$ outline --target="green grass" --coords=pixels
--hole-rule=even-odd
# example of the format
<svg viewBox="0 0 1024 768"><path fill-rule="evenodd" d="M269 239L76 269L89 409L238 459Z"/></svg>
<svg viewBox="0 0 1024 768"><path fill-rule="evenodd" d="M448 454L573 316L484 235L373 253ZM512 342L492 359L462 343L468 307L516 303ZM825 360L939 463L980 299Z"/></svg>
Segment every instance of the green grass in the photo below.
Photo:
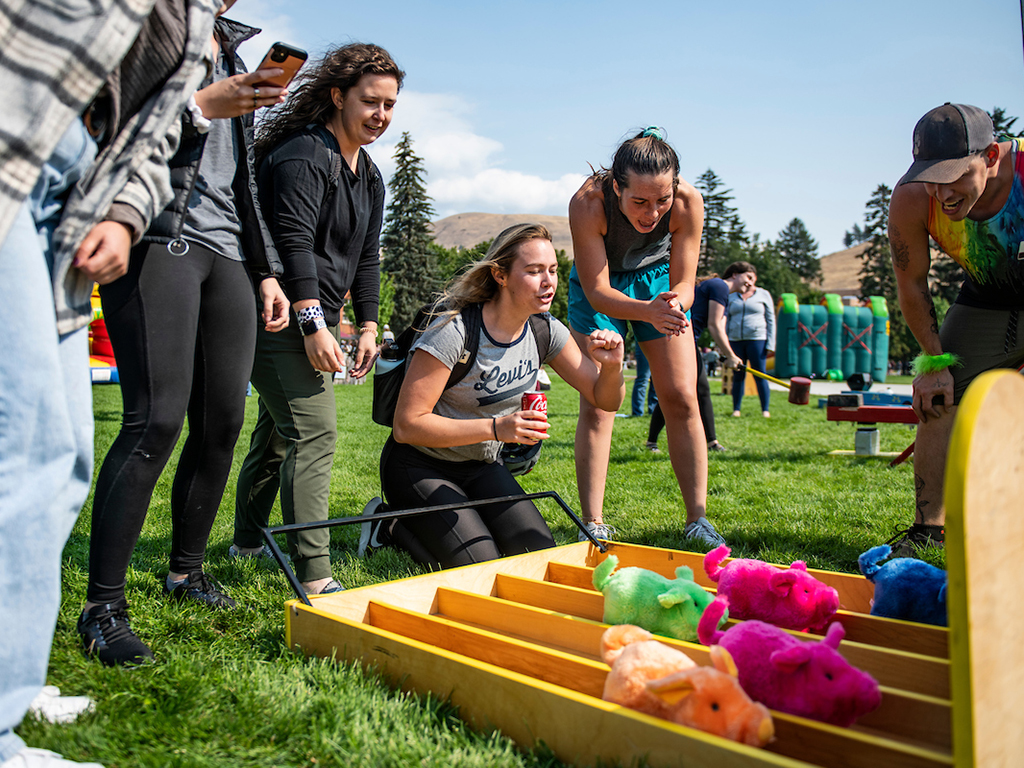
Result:
<svg viewBox="0 0 1024 768"><path fill-rule="evenodd" d="M86 694L96 699L96 711L62 727L28 719L18 731L31 744L110 766L559 766L543 748L524 753L500 734L471 731L444 701L394 692L382 679L355 666L299 657L285 648L283 602L292 596L282 575L268 564L227 560L232 531L234 474L230 480L210 541L206 568L243 607L229 613L167 603L161 592L170 541L170 472L164 472L128 573L128 594L135 630L153 649L159 662L136 670L109 669L83 658L74 626L87 586L90 498L64 552L64 600L55 635L49 679L69 694ZM811 567L856 572L856 555L889 537L895 524L906 525L913 502L911 464L889 469L883 459L830 457L828 450L853 447L853 426L827 423L822 409L790 405L782 394L773 392L772 419L760 418L753 398L747 398L743 418L731 419L729 397L714 395L719 437L729 451L710 456L708 515L738 555L784 563L803 558ZM624 541L684 549L682 501L666 455L642 451L649 419L617 419L604 515ZM356 515L379 490L378 456L388 431L370 421L371 386L338 386L339 440L332 484L331 507L334 516ZM555 490L578 511L572 447L579 396L556 378L548 399L552 438L545 443L541 463L522 482L527 491ZM333 530L331 548L336 578L350 588L417 574L420 569L403 554L384 550L363 561L354 557L358 529L349 526ZM94 387L97 464L120 427L120 396L116 385ZM540 503L558 542L576 541L576 531L553 502ZM914 438L905 426L883 425L882 451L900 451ZM237 472L255 415L256 398L250 398L234 467Z"/></svg>

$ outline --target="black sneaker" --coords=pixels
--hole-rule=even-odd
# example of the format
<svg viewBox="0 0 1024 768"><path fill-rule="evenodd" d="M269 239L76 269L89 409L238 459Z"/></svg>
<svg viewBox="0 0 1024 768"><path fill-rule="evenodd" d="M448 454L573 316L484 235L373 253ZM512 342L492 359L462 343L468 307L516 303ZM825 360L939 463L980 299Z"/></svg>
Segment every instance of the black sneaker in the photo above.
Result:
<svg viewBox="0 0 1024 768"><path fill-rule="evenodd" d="M944 548L944 527L924 524L915 523L906 529L897 529L895 535L885 542L892 548L892 557L918 557L921 550L929 548Z"/></svg>
<svg viewBox="0 0 1024 768"><path fill-rule="evenodd" d="M151 649L140 640L131 628L128 616L126 599L122 598L113 603L94 606L78 618L77 629L81 637L86 655L97 658L107 666L123 665L130 666L141 664L154 658Z"/></svg>
<svg viewBox="0 0 1024 768"><path fill-rule="evenodd" d="M169 579L165 580L164 587L165 594L176 600L192 600L213 608L224 609L231 609L236 607L236 602L222 591L220 585L208 576L201 570L191 571L184 580L172 583Z"/></svg>
<svg viewBox="0 0 1024 768"><path fill-rule="evenodd" d="M360 537L357 550L357 557L363 558L371 550L383 547L388 545L387 527L391 520L376 520L370 519L360 525ZM386 511L387 507L380 497L373 497L360 515L365 518L371 518L379 511Z"/></svg>

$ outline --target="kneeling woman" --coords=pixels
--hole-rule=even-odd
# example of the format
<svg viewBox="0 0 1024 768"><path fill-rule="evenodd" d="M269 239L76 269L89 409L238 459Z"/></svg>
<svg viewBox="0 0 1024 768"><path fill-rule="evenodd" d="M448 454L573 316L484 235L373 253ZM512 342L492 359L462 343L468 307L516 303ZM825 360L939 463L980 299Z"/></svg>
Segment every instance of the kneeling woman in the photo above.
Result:
<svg viewBox="0 0 1024 768"><path fill-rule="evenodd" d="M598 329L587 338L587 358L561 322L545 314L550 330L547 349L540 349L529 320L532 315L549 312L557 284L557 263L549 232L542 225L526 224L510 227L497 237L486 255L450 285L441 303L444 308L415 343L395 413L394 430L381 456L382 487L391 509L439 505L523 493L519 484L498 460L502 442L531 444L549 438L545 413L520 410L522 393L535 389L539 367L545 362L596 407L616 412L624 396L622 339L617 333ZM552 535L534 503L523 500L401 519L392 525L390 539L425 564L447 568L555 546ZM449 374L466 347L462 309L479 303L481 319L478 351L472 368L461 381L446 390Z"/></svg>

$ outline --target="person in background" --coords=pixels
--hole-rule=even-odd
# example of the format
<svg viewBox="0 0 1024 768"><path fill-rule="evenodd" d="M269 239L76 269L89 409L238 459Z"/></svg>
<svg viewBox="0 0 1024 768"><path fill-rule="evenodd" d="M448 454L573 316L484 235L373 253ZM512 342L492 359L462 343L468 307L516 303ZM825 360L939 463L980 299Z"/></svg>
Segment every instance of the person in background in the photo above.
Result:
<svg viewBox="0 0 1024 768"><path fill-rule="evenodd" d="M588 352L585 356L565 326L548 314L558 282L558 264L548 230L539 224L521 224L508 228L497 236L486 254L450 285L441 301L443 308L415 343L395 412L394 429L381 454L381 483L391 510L467 502L464 509L406 518L393 522L388 539L428 566L448 568L551 547L556 543L538 509L530 500L473 506L476 499L523 494L522 488L498 458L503 443L533 444L549 438L546 412L521 409L523 393L535 390L540 366L547 363L588 402L605 411L617 412L626 392L622 373L623 341L618 332L597 329L584 339ZM480 312L479 346L471 368L458 383L446 388L451 371L466 349L464 312ZM530 318L536 314L548 328L546 349ZM380 534L362 537L380 542Z"/></svg>
<svg viewBox="0 0 1024 768"><path fill-rule="evenodd" d="M651 376L650 367L648 361L639 345L635 344L636 376L633 384L631 396L631 417L640 417L653 413L657 405L657 394L650 382Z"/></svg>
<svg viewBox="0 0 1024 768"><path fill-rule="evenodd" d="M182 142L170 165L175 198L154 221L132 254L128 274L100 288L106 324L116 357L124 406L122 425L98 473L93 506L87 596L78 628L86 652L108 665L138 663L153 653L127 626L126 575L157 482L176 445L186 414L189 428L175 471L171 499L171 542L169 570L163 590L171 599L196 601L213 608L232 608L235 602L202 570L206 546L232 463L234 446L244 420L245 396L252 367L257 321L274 333L288 324L288 302L274 275L282 270L256 200L252 147L254 110L284 101L285 89L257 84L283 71L270 69L247 74L236 47L259 31L222 17L232 2L221 5L211 43L215 58L213 71L195 95L196 109L183 111ZM254 283L259 295L259 307L253 301Z"/></svg>
<svg viewBox="0 0 1024 768"><path fill-rule="evenodd" d="M667 423L671 462L686 508L684 536L712 548L725 542L706 517L707 453L696 397L696 344L686 312L692 301L704 213L700 192L679 177L679 159L659 128L651 127L619 145L610 170L595 172L573 196L568 209L575 256L569 287L569 326L582 349L590 332L603 327L625 335L628 323L651 368L652 376ZM615 415L581 399L575 446L577 471L583 520L595 535L608 538L613 532L603 521L603 504Z"/></svg>
<svg viewBox="0 0 1024 768"><path fill-rule="evenodd" d="M728 341L741 362L762 373L766 372L767 356L775 350L776 327L774 301L767 290L756 287L757 272L753 265L744 260L728 265L722 279L728 280L737 275L744 275L745 281L743 289L730 295L727 310L727 327ZM741 368L732 380L733 417L741 417L741 405L745 390L745 370ZM763 417L770 418L770 391L767 380L757 377L756 384Z"/></svg>
<svg viewBox="0 0 1024 768"><path fill-rule="evenodd" d="M691 308L691 323L695 339L699 339L706 327L725 357L725 366L735 368L741 363L730 345L726 334L725 311L730 293L744 290L750 273L736 273L727 280L721 279L714 275L697 279L697 286L694 293L694 302ZM716 435L713 406L705 362L706 358L697 347L697 393L701 418L709 452L720 452L725 450ZM645 449L658 453L658 438L666 422L660 408L656 407L652 417Z"/></svg>
<svg viewBox="0 0 1024 768"><path fill-rule="evenodd" d="M6 332L0 383L0 593L0 765L12 768L75 766L51 751L29 748L13 731L43 688L60 599L62 549L89 490L93 466L93 426L87 326L92 316L90 298L94 282L108 283L126 272L129 251L170 197L167 161L177 147L179 112L201 81L207 65L209 38L217 3L201 0L181 4L111 1L87 13L72 13L53 3L10 3L0 2L6 24L0 30L2 50L21 52L0 61L7 96L0 120L0 320ZM61 702L49 691L42 715L53 705L64 715L90 705L88 701Z"/></svg>
<svg viewBox="0 0 1024 768"><path fill-rule="evenodd" d="M353 43L334 50L299 76L287 102L262 121L257 141L259 199L284 267L283 286L295 312L292 323L278 334L259 328L252 382L260 397L257 421L237 482L234 552L238 556L259 556L263 551L262 527L266 527L279 490L285 523L325 521L338 426L332 374L347 369L338 329L345 297L350 291L360 335L350 376L361 377L368 372L375 357L380 278L379 237L383 219L384 187L379 170L362 147L375 141L388 129L404 74L387 51L374 44ZM343 588L331 575L328 529L317 529L288 536L289 551L298 576L309 594L336 592Z"/></svg>

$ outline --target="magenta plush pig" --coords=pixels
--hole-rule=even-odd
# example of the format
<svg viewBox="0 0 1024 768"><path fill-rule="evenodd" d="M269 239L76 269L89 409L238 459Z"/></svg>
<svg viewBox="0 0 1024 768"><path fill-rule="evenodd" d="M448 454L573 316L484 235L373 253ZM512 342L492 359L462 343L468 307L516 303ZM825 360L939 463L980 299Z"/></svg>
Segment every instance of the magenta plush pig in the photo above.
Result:
<svg viewBox="0 0 1024 768"><path fill-rule="evenodd" d="M876 709L882 703L878 683L869 675L851 666L836 650L845 634L842 624L833 623L821 641L801 641L781 629L759 621L744 621L722 632L715 627L726 610L728 600L719 597L705 610L698 627L699 640L706 645L719 644L730 653L738 669L740 684L750 697L774 710L809 718L840 726L850 726L859 717Z"/></svg>
<svg viewBox="0 0 1024 768"><path fill-rule="evenodd" d="M735 559L723 567L719 566L729 555L730 549L724 544L705 555L704 569L708 577L718 584L718 595L727 597L730 617L737 619L757 619L783 628L799 630L823 629L838 610L839 598L837 591L807 573L806 563L795 560L788 569L782 569L761 561L750 559Z"/></svg>

